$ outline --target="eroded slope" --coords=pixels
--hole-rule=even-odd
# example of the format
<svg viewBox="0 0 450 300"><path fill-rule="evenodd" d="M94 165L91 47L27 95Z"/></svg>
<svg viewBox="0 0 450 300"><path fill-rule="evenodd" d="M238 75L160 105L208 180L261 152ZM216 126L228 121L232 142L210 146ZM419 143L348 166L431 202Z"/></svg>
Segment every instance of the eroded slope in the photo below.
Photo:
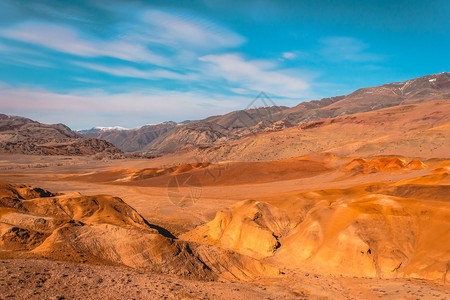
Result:
<svg viewBox="0 0 450 300"><path fill-rule="evenodd" d="M342 189L325 189L299 193L286 199L268 198L266 202L250 200L240 202L218 212L214 220L183 235L183 239L216 245L234 250L259 259L264 258L289 268L301 268L325 274L378 277L384 278L407 277L422 278L444 282L449 281L450 241L450 175L443 167L434 170L432 174L392 183L373 183ZM364 160L358 161L356 173L353 161L340 170L343 175L351 171L351 176L366 176L363 171L388 173L401 171L406 172L412 167L423 168L424 164L417 160L404 161L397 158L381 158L368 161ZM444 161L439 165L447 165Z"/></svg>
<svg viewBox="0 0 450 300"><path fill-rule="evenodd" d="M2 257L44 258L82 262L121 265L144 271L155 271L203 280L226 279L248 280L260 276L274 276L278 274L277 269L254 259L234 252L207 245L202 245L175 240L161 228L147 223L138 213L119 198L107 195L85 196L79 194L55 195L47 191L23 185L0 184L0 248Z"/></svg>

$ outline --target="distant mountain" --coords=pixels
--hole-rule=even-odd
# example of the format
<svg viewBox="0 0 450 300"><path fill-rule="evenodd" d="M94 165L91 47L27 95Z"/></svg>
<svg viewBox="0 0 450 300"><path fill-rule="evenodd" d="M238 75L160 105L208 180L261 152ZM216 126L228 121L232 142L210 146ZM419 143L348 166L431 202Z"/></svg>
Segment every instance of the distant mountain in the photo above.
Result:
<svg viewBox="0 0 450 300"><path fill-rule="evenodd" d="M360 89L348 95L322 99L317 101L304 102L292 108L274 106L255 109L237 111L221 116L214 116L198 121L193 121L183 126L177 127L151 141L143 150L155 155L171 153L186 147L206 147L214 145L223 145L257 132L277 131L300 124L316 121L321 119L377 110L398 105L426 102L438 99L450 99L450 73L439 73L397 83L391 83L380 86Z"/></svg>
<svg viewBox="0 0 450 300"><path fill-rule="evenodd" d="M80 135L81 135L84 137L97 137L98 134L101 134L105 132L117 132L127 130L129 129L123 127L117 126L114 127L94 127L90 129L84 130L75 130L73 131ZM91 135L93 136L88 136Z"/></svg>
<svg viewBox="0 0 450 300"><path fill-rule="evenodd" d="M23 117L0 114L0 152L6 153L48 155L91 155L101 153L107 156L119 156L123 153L112 144L103 140L92 138L82 138L68 127L62 124L47 125Z"/></svg>
<svg viewBox="0 0 450 300"><path fill-rule="evenodd" d="M24 138L37 139L56 138L54 139L75 138L79 138L79 136L68 127L63 124L46 125L30 119L18 116L11 116L3 114L0 114L0 128L1 140L8 140L13 141L20 140Z"/></svg>
<svg viewBox="0 0 450 300"><path fill-rule="evenodd" d="M203 162L230 161L260 161L296 158L319 153L335 154L341 157L370 157L379 155L400 156L423 158L446 158L450 152L450 97L419 103L399 105L378 110L330 118L326 118L306 123L279 131L263 132L225 144L218 144L188 149L179 155L177 163L184 163L192 161L192 156Z"/></svg>
<svg viewBox="0 0 450 300"><path fill-rule="evenodd" d="M89 130L85 130L77 131L77 133L83 137L88 137L104 139L110 142L123 151L128 152L136 152L141 150L154 140L177 126L177 123L173 122L163 122L163 123L152 125L147 125L134 129L125 130L121 129L117 129L119 127L111 127L116 129L103 130L97 129L102 127L95 127Z"/></svg>
<svg viewBox="0 0 450 300"><path fill-rule="evenodd" d="M359 89L349 95L323 99L318 101L305 102L298 105L283 112L290 121L294 123L315 121L319 119L336 117L351 114L376 110L399 105L418 103L447 98L450 96L450 73L445 72L417 78L402 82L390 83L379 86Z"/></svg>
<svg viewBox="0 0 450 300"><path fill-rule="evenodd" d="M450 98L450 74L445 72L417 78L402 82L385 84L380 86L360 89L348 95L321 99L308 102L303 102L292 108L277 106L262 107L236 111L223 115L209 117L203 120L187 121L181 123L167 122L155 125L150 125L135 129L127 130L102 130L78 132L81 136L101 138L112 143L122 150L128 152L142 151L152 155L161 155L174 152L184 148L203 147L226 144L252 134L270 131L278 131L290 127L327 118L331 118L358 113L367 112L400 105L418 103Z"/></svg>
<svg viewBox="0 0 450 300"><path fill-rule="evenodd" d="M280 112L288 107L281 107L275 106L273 107L264 107L231 112L225 115L218 116L214 116L198 121L192 121L182 126L178 126L156 138L143 148L143 151L156 155L171 153L189 146L206 146L217 143L225 143L262 130L272 129L275 123L280 120L283 116Z"/></svg>

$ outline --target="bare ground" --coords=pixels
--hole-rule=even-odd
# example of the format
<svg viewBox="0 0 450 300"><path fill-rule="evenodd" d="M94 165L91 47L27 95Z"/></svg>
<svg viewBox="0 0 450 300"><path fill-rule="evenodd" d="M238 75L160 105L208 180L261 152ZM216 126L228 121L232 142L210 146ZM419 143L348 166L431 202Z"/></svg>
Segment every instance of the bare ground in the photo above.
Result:
<svg viewBox="0 0 450 300"><path fill-rule="evenodd" d="M283 280L263 279L248 283L192 281L173 276L150 273L141 273L129 268L99 265L92 265L46 260L26 259L0 260L0 299L7 299L281 299L405 299L448 299L450 295L450 287L436 282L414 279L386 279L351 277L334 277L304 272L299 270L287 271Z"/></svg>

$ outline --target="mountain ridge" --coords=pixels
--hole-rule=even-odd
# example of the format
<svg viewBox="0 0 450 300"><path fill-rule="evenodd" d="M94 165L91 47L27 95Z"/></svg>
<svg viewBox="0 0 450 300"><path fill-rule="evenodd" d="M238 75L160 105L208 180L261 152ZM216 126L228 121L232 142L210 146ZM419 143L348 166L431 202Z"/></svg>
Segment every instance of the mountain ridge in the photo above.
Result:
<svg viewBox="0 0 450 300"><path fill-rule="evenodd" d="M201 147L207 147L225 145L254 134L264 132L279 131L290 127L301 126L315 121L377 110L401 105L421 103L436 100L450 98L450 73L444 72L411 79L406 81L383 84L379 86L362 88L347 95L326 98L300 103L294 107L274 106L251 107L243 110L238 110L222 115L211 116L202 120L185 121L179 123L168 121L157 124L150 124L132 129L126 129L120 126L108 127L97 126L90 129L73 131L64 124L45 125L27 118L4 115L0 115L0 132L2 132L1 142L8 142L8 151L43 153L49 151L39 151L30 148L29 143L23 141L24 137L30 139L30 132L41 136L43 131L50 130L52 134L37 138L45 143L49 142L47 136L52 136L57 139L93 138L104 140L112 145L105 145L94 151L87 151L91 154L102 149L104 150L113 145L125 152L141 152L151 156L158 156L174 153L180 150ZM13 135L22 136L20 141L16 141ZM20 142L20 146L12 144ZM84 154L84 150L77 154ZM86 140L82 143L86 146ZM13 132L16 128L18 133Z"/></svg>
<svg viewBox="0 0 450 300"><path fill-rule="evenodd" d="M144 126L140 128L108 133L100 132L87 134L80 132L81 136L102 138L112 143L125 152L142 152L158 156L175 152L187 147L199 147L225 144L257 132L281 130L285 128L322 119L376 110L399 105L426 102L450 97L450 73L444 72L411 79L406 81L389 83L373 87L361 88L347 95L331 97L300 103L294 107L270 106L233 111L223 115L212 116L204 119L179 123L175 126L167 126L162 129L161 124Z"/></svg>
<svg viewBox="0 0 450 300"><path fill-rule="evenodd" d="M123 153L111 143L104 140L93 138L83 138L73 131L67 126L63 124L45 124L23 117L0 114L0 152L7 153L45 155L87 155L102 154L111 157L118 157Z"/></svg>

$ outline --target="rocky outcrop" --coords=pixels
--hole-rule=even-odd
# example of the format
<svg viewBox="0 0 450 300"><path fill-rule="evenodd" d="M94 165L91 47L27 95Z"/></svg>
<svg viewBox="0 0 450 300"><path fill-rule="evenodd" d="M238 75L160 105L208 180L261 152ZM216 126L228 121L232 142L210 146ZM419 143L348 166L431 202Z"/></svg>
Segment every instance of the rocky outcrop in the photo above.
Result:
<svg viewBox="0 0 450 300"><path fill-rule="evenodd" d="M249 200L247 201L239 202L231 207L219 211L211 222L196 228L196 229L180 237L189 240L212 244L225 248L234 249L242 253L258 259L270 256L280 247L279 239L288 233L290 226L290 221L286 214L281 210L266 203Z"/></svg>
<svg viewBox="0 0 450 300"><path fill-rule="evenodd" d="M10 142L4 142L0 143L0 152L8 153L21 154L46 155L94 155L98 154L103 157L112 158L117 158L122 157L122 152L112 144L106 141L92 138L88 139L82 138L78 138L74 139L64 139L47 141L39 140L33 140Z"/></svg>

